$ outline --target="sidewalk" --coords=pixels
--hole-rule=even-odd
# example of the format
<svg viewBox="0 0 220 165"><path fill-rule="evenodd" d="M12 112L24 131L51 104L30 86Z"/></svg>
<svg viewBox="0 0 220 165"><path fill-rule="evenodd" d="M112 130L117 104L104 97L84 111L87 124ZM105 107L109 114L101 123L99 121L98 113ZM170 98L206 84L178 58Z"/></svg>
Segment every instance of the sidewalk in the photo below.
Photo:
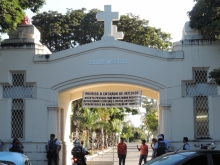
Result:
<svg viewBox="0 0 220 165"><path fill-rule="evenodd" d="M114 148L114 151L112 147L107 149L106 149L95 154L90 156L87 156L87 164L90 165L116 165L120 164L118 162L117 147ZM140 143L131 143L127 143L128 148L127 152L126 161L126 165L134 165L138 164L139 160L140 153L137 149L137 144L140 146ZM152 150L150 147L150 144L147 144L149 149L149 151L147 161L151 160ZM143 162L142 163L143 165Z"/></svg>

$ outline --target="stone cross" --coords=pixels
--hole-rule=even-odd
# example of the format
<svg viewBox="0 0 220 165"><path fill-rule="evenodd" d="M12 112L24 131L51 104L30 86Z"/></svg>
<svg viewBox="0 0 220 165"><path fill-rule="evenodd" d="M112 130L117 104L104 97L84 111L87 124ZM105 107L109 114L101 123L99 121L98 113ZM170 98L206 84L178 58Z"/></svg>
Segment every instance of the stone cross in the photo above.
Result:
<svg viewBox="0 0 220 165"><path fill-rule="evenodd" d="M104 33L103 37L113 37L112 25L112 21L116 21L120 19L119 17L119 13L117 12L112 12L111 9L111 5L105 5L104 8L104 12L101 12L97 13L96 17L98 21L104 21Z"/></svg>
<svg viewBox="0 0 220 165"><path fill-rule="evenodd" d="M200 71L202 72L196 71L198 75L199 76L195 76L195 80L190 82L188 81L186 84L186 96L192 96L190 97L200 96L217 95L218 93L217 87L216 83L208 83L207 80L207 76L205 74L208 72ZM200 75L198 74L199 72L200 74ZM204 75L201 75L202 74Z"/></svg>
<svg viewBox="0 0 220 165"><path fill-rule="evenodd" d="M12 85L7 85L4 83L0 83L3 84L3 98L10 98L14 99L23 98L33 98L34 89L33 87L34 83L28 83L30 85L26 85L27 83L25 84L25 80L24 79L25 75L22 73L18 73L20 74L12 74Z"/></svg>
<svg viewBox="0 0 220 165"><path fill-rule="evenodd" d="M122 32L118 32L117 30L117 26L116 25L112 25L112 30L113 36L116 40L119 39L123 39L124 37L124 33Z"/></svg>
<svg viewBox="0 0 220 165"><path fill-rule="evenodd" d="M218 91L216 83L208 83L207 78L207 71L205 70L194 70L194 80L192 81L187 81L186 84L186 96L193 97L195 98L195 105L196 125L196 134L197 138L205 138L210 136L209 131L209 122L208 118L209 114L208 107L208 96L213 95L217 95L218 93Z"/></svg>

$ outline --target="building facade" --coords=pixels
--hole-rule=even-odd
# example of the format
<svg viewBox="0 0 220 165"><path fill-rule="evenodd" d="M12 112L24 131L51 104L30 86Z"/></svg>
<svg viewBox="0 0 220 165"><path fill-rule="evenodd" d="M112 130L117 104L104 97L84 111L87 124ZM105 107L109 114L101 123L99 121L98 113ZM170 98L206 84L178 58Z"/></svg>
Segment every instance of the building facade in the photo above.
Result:
<svg viewBox="0 0 220 165"><path fill-rule="evenodd" d="M0 51L0 130L1 132L0 139L7 143L4 150L8 150L8 145L14 136L20 138L25 147L25 154L29 156L33 165L38 165L47 164L46 160L45 145L51 133L54 133L59 140L62 146L60 154L60 164L65 165L70 164L72 144L70 137L70 126L71 102L82 97L82 91L124 91L141 90L143 95L158 100L159 104L158 115L159 113L159 127L158 132L164 134L166 139L169 140L174 150L182 146L182 137L187 136L192 144L206 143L211 141L220 142L220 133L218 130L220 111L219 107L220 97L219 87L212 81L208 77L208 73L214 69L219 67L220 59L220 42L210 37L202 35L197 31L189 28L188 22L184 25L183 32L183 38L178 42L173 43L172 51L168 52L116 40L123 37L122 33L118 32L116 27L112 26L111 21L119 18L117 14L113 13L113 17L107 17L103 14L111 9L110 6L106 6L106 10L97 17L106 21L105 26L105 33L102 40L70 49L54 53L40 43L40 32L32 25L20 25L17 30L9 33L9 38L2 43Z"/></svg>

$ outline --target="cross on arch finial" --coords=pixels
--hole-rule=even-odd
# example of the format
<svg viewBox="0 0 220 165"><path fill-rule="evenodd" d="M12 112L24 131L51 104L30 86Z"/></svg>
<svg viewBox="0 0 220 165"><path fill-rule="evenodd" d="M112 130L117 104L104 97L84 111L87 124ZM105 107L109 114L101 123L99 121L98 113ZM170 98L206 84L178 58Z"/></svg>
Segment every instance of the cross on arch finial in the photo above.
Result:
<svg viewBox="0 0 220 165"><path fill-rule="evenodd" d="M124 36L123 35L121 31L121 33L116 31L113 32L113 30L112 21L116 21L120 19L119 17L119 13L117 12L112 12L111 9L111 5L105 5L104 8L104 12L101 12L97 13L96 17L98 21L104 21L104 33L103 37L109 37L111 38L121 39L120 37ZM114 31L116 29L118 29L114 27ZM121 36L118 38L117 37L117 36Z"/></svg>

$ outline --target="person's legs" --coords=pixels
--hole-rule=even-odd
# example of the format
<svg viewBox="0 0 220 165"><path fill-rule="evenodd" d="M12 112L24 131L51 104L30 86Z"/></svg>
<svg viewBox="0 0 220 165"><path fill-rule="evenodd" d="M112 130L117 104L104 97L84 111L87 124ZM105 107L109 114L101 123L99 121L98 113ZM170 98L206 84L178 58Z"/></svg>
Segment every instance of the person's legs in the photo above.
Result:
<svg viewBox="0 0 220 165"><path fill-rule="evenodd" d="M139 165L141 165L143 157L144 156L140 155L139 160Z"/></svg>
<svg viewBox="0 0 220 165"><path fill-rule="evenodd" d="M144 163L148 162L147 161L147 156L145 155L143 155Z"/></svg>
<svg viewBox="0 0 220 165"><path fill-rule="evenodd" d="M122 157L121 153L120 155L119 153L119 165L121 165Z"/></svg>
<svg viewBox="0 0 220 165"><path fill-rule="evenodd" d="M150 159L154 159L154 150L152 153L152 158Z"/></svg>
<svg viewBox="0 0 220 165"><path fill-rule="evenodd" d="M125 161L126 155L122 155L122 157L123 165L125 165Z"/></svg>
<svg viewBox="0 0 220 165"><path fill-rule="evenodd" d="M54 165L58 165L58 157L57 152L56 154L54 151L53 156Z"/></svg>
<svg viewBox="0 0 220 165"><path fill-rule="evenodd" d="M52 163L52 155L50 153L48 156L48 165L51 165Z"/></svg>

